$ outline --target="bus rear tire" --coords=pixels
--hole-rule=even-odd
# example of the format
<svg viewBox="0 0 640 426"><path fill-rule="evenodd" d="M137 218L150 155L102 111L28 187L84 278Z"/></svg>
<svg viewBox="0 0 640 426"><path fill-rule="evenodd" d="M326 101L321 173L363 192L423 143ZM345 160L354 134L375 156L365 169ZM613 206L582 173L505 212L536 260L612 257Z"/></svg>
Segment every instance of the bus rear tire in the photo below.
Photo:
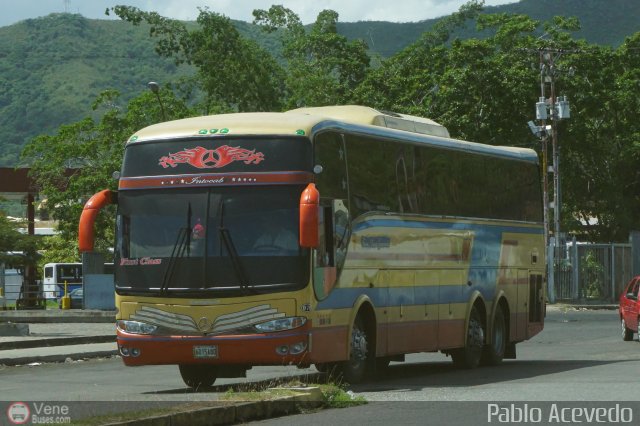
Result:
<svg viewBox="0 0 640 426"><path fill-rule="evenodd" d="M451 353L452 359L455 366L460 368L471 369L476 368L480 363L482 356L484 344L484 340L485 333L481 318L475 305L471 310L469 320L466 336L466 340L465 347L453 350Z"/></svg>
<svg viewBox="0 0 640 426"><path fill-rule="evenodd" d="M507 340L507 331L506 320L501 306L499 304L496 309L492 330L491 341L484 348L483 356L481 361L483 365L497 365L501 363L505 355Z"/></svg>
<svg viewBox="0 0 640 426"><path fill-rule="evenodd" d="M217 368L215 365L199 364L180 364L179 369L182 379L186 385L196 390L200 388L206 388L212 386L217 378Z"/></svg>

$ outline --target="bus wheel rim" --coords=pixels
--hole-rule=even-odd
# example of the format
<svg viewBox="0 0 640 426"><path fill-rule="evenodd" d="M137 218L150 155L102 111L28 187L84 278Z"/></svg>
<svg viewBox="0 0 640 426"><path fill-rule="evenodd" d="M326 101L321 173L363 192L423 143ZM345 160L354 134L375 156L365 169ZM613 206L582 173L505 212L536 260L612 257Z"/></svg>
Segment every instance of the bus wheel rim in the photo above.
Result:
<svg viewBox="0 0 640 426"><path fill-rule="evenodd" d="M360 363L365 361L367 356L367 338L366 333L356 326L353 330L352 336L351 359L356 362Z"/></svg>

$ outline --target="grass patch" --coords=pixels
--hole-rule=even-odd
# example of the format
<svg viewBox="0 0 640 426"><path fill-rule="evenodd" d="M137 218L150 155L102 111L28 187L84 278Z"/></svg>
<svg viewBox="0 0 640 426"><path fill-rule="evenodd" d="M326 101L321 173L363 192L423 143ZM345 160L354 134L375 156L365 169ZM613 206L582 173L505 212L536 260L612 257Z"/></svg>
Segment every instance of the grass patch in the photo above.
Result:
<svg viewBox="0 0 640 426"><path fill-rule="evenodd" d="M325 399L326 408L343 408L358 405L362 405L367 403L366 399L361 396L357 396L351 391L345 390L344 387L334 384L325 384L319 386Z"/></svg>
<svg viewBox="0 0 640 426"><path fill-rule="evenodd" d="M355 405L367 404L364 397L358 396L347 390L344 385L333 383L305 383L298 380L276 383L271 386L253 389L241 389L229 388L220 398L221 401L247 402L254 401L264 401L277 400L289 397L301 397L308 396L307 401L320 402L320 407L325 408L342 408ZM320 391L308 391L314 388Z"/></svg>

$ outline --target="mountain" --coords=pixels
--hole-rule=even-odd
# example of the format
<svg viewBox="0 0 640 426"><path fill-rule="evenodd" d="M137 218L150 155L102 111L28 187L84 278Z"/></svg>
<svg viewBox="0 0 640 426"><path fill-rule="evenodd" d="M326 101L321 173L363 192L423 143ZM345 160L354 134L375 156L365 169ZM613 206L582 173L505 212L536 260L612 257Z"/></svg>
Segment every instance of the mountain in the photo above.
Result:
<svg viewBox="0 0 640 426"><path fill-rule="evenodd" d="M148 81L157 81L161 84L175 80L179 75L188 73L190 69L177 67L172 61L157 56L146 26L133 26L125 22L109 20L93 20L70 14L52 14L46 17L26 20L13 25L0 28L0 148L0 166L12 166L17 164L20 152L25 142L36 135L54 132L60 125L74 122L90 114L92 103L100 92L106 89L118 89L125 101L145 90ZM616 46L622 43L626 37L640 30L640 0L522 0L516 3L486 8L486 13L513 13L526 14L537 20L546 21L555 15L575 16L582 22L582 29L575 34L575 38L583 38L592 43ZM361 38L367 42L373 55L388 57L415 41L437 21L426 20L421 22L399 23L366 21L351 23L339 23L338 30L350 39ZM235 22L241 34L254 39L277 56L279 45L275 36L265 36L257 27L245 22ZM473 37L478 35L470 24L459 36Z"/></svg>
<svg viewBox="0 0 640 426"><path fill-rule="evenodd" d="M0 148L0 165L14 165L24 141L34 136L54 130L62 124L74 122L88 115L91 110L90 106L100 92L108 88L116 88L124 94L139 93L150 80L166 81L174 77L178 70L170 61L160 58L155 54L153 43L148 36L148 30L119 21L89 20L78 15L62 14L53 14L43 18L25 20L12 26L0 28Z"/></svg>
<svg viewBox="0 0 640 426"><path fill-rule="evenodd" d="M581 23L581 30L574 33L574 39L584 39L590 43L603 45L620 46L626 37L640 31L640 1L636 0L521 0L521 1L499 6L486 6L483 13L501 13L526 15L541 22L548 21L555 16L576 17ZM362 38L367 43L370 49L384 57L388 57L417 40L423 32L429 30L438 19L431 19L418 22L404 23L395 23L375 21L366 21L351 23L338 23L338 31L350 39ZM480 37L471 23L456 36L463 38Z"/></svg>

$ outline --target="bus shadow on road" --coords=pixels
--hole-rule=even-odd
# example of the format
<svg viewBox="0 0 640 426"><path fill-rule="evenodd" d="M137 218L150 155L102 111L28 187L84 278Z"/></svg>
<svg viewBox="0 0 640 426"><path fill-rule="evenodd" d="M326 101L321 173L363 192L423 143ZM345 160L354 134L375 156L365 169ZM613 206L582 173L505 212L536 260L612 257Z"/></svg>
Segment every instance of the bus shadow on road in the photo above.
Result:
<svg viewBox="0 0 640 426"><path fill-rule="evenodd" d="M398 390L418 390L426 388L445 388L478 386L526 379L625 362L637 362L637 360L621 359L604 361L600 360L508 360L497 366L486 366L473 369L464 369L456 368L451 361L438 361L395 363L363 383L357 384L344 383L340 377L333 377L320 373L292 374L285 376L263 380L249 380L232 383L221 383L213 386L196 389L184 387L147 392L144 394L171 395L202 393L219 394L229 392L249 392L260 391L268 388L288 385L292 383L305 384L331 383L344 385L356 392L384 392Z"/></svg>
<svg viewBox="0 0 640 426"><path fill-rule="evenodd" d="M261 380L255 380L232 383L217 384L209 387L194 388L184 387L157 391L145 392L143 394L154 395L188 394L191 393L207 393L216 394L232 392L236 393L253 392L257 392L276 387L298 386L302 386L313 383L325 383L333 381L322 373L312 372L313 373L293 374L285 376Z"/></svg>
<svg viewBox="0 0 640 426"><path fill-rule="evenodd" d="M461 387L476 386L501 382L519 380L566 372L574 370L595 367L624 362L633 362L633 360L613 360L609 361L591 360L535 360L517 361L505 361L501 365L480 367L473 369L458 369L450 362L433 362L390 365L383 373L379 373L377 380L351 386L355 392L380 392L411 388L419 389L426 388Z"/></svg>

